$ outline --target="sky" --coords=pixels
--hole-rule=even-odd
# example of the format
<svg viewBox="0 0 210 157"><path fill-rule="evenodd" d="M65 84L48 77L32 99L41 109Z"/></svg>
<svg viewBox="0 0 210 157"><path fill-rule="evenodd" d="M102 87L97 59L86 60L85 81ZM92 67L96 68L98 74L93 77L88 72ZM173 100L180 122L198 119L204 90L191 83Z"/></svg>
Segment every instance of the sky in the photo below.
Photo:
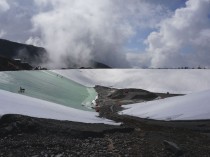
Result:
<svg viewBox="0 0 210 157"><path fill-rule="evenodd" d="M210 67L210 0L113 0L35 0L0 0L0 38L33 45L45 47L49 53L50 59L49 66L64 67L70 64L74 64L79 63L88 64L91 60L95 60L116 68L143 68L147 67L160 68L172 68L189 66L190 67Z"/></svg>

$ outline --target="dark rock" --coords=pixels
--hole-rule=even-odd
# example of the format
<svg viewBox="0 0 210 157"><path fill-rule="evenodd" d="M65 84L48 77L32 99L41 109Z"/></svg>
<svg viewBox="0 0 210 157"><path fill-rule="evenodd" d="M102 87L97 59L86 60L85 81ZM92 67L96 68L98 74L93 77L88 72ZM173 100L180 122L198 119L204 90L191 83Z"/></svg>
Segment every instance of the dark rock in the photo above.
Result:
<svg viewBox="0 0 210 157"><path fill-rule="evenodd" d="M37 47L30 45L23 44L10 41L2 39L0 39L0 55L5 56L5 57L13 59L14 58L18 58L24 61L24 62L28 62L30 64L34 64L38 65L42 63L47 60L48 55L45 49L41 47Z"/></svg>
<svg viewBox="0 0 210 157"><path fill-rule="evenodd" d="M183 153L182 149L178 147L178 145L172 142L164 140L163 143L167 150L168 150L172 152L177 156L179 156L183 155Z"/></svg>
<svg viewBox="0 0 210 157"><path fill-rule="evenodd" d="M9 133L13 131L14 127L13 129L13 125L12 127L11 125L4 128L5 133Z"/></svg>

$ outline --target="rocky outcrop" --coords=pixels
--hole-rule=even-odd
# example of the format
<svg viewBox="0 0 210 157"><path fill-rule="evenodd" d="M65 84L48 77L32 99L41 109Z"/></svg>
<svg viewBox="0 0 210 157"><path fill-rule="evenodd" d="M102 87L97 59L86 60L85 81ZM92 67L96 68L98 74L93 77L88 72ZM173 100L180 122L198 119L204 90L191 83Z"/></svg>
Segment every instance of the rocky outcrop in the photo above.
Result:
<svg viewBox="0 0 210 157"><path fill-rule="evenodd" d="M29 63L30 65L37 66L41 64L42 63L46 62L47 58L48 60L47 52L44 48L40 47L36 47L31 45L28 45L20 43L10 41L2 39L0 39L0 55L8 58L13 59L17 58L22 60L25 62Z"/></svg>
<svg viewBox="0 0 210 157"><path fill-rule="evenodd" d="M27 63L18 62L12 59L7 58L2 56L0 56L0 71L10 71L25 70L32 70L33 68L32 66Z"/></svg>

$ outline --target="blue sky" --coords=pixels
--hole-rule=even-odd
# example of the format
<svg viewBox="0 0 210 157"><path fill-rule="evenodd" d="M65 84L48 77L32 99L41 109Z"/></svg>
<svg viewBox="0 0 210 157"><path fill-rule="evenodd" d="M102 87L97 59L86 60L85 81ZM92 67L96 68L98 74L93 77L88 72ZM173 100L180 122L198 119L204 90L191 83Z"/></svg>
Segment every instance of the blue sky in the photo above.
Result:
<svg viewBox="0 0 210 157"><path fill-rule="evenodd" d="M136 35L129 40L125 46L128 50L135 53L144 52L144 51L147 46L148 45L145 45L144 41L149 34L153 31L155 31L158 29L154 28L146 28L142 30L137 30L137 31ZM185 7L185 2L188 0L148 0L152 3L157 5L161 5L165 7L165 9L166 13L168 8L169 10L169 11L173 12L177 9L183 7Z"/></svg>
<svg viewBox="0 0 210 157"><path fill-rule="evenodd" d="M126 48L130 51L135 53L144 52L144 51L146 47L146 43L145 45L144 41L146 38L151 32L152 31L156 30L154 29L143 29L145 30L141 30L137 31L136 35L131 38L127 43L125 46L125 48Z"/></svg>
<svg viewBox="0 0 210 157"><path fill-rule="evenodd" d="M177 8L184 7L185 6L185 2L188 0L151 0L153 3L160 4L164 5L172 10L176 10Z"/></svg>

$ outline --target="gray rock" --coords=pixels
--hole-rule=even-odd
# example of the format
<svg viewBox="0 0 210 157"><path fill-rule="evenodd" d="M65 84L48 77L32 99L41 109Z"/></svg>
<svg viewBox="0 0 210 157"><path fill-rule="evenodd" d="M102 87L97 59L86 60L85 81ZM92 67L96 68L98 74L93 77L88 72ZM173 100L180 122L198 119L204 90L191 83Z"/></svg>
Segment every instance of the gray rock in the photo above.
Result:
<svg viewBox="0 0 210 157"><path fill-rule="evenodd" d="M4 131L7 133L9 133L13 131L14 127L11 125L6 127L5 126Z"/></svg>
<svg viewBox="0 0 210 157"><path fill-rule="evenodd" d="M178 147L178 145L172 142L164 140L163 143L166 148L167 149L174 153L176 156L180 156L184 154L183 153L182 149Z"/></svg>

